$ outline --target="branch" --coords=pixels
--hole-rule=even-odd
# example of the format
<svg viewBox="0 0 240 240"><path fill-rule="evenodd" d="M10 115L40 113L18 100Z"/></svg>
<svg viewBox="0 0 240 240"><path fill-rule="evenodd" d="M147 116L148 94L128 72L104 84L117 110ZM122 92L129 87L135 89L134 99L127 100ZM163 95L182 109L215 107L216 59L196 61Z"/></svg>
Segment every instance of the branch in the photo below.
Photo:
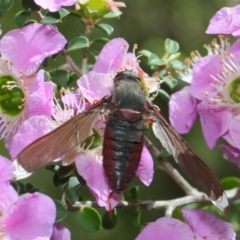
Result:
<svg viewBox="0 0 240 240"><path fill-rule="evenodd" d="M115 207L117 208L130 207L134 206L138 206L144 209L150 209L148 210L155 209L159 209L164 208L166 209L165 214L166 215L171 216L173 211L178 207L191 203L196 202L202 202L209 201L209 199L205 193L201 192L198 192L193 195L183 197L170 200L158 201L150 201L152 200L140 201L134 202L122 201ZM77 202L74 204L70 206L76 208L81 208L87 206L93 207L97 207L102 208L94 201L80 201L82 202ZM230 190L225 191L227 195L228 199L240 198L239 197L239 188L235 188Z"/></svg>

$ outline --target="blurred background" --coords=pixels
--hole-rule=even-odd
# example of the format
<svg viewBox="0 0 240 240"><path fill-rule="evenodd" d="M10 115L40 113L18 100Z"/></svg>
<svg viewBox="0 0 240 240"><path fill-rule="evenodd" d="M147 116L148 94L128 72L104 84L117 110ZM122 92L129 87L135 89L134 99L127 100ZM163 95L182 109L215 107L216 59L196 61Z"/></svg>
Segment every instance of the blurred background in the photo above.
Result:
<svg viewBox="0 0 240 240"><path fill-rule="evenodd" d="M164 42L166 38L170 38L176 41L180 44L181 60L189 56L190 52L194 50L199 50L201 54L206 54L203 45L210 42L215 36L204 34L210 19L221 7L237 5L238 1L230 0L211 0L207 1L197 0L140 0L136 1L132 0L123 0L127 7L120 9L123 13L120 19L106 20L101 21L112 25L115 30L110 38L119 37L124 37L132 47L137 42L139 50L146 49L157 54L161 57L164 52ZM101 240L112 239L119 240L121 239L130 240L136 237L140 230L134 223L134 211L128 208L118 208L118 221L116 227L112 230L106 230L102 229L94 233L88 233L78 227L75 220L76 212L70 213L64 223L71 231L73 240L89 240L96 239ZM230 163L223 159L221 151L217 147L213 150L209 150L204 141L199 122L198 120L190 132L190 133L184 136L186 140L199 156L207 163L220 179L224 177L234 175L239 176L239 170ZM150 187L146 187L136 179L132 182L130 186L140 185L139 198L142 200L166 200L184 196L183 192L173 180L163 171L157 168L154 175L154 180ZM43 188L53 198L61 198L61 189L56 189L52 182L53 173L42 168L24 182L32 182L34 186ZM84 26L77 17L71 16L64 18L63 23L57 24L58 28L68 40L84 33ZM13 7L0 21L4 35L9 30L17 27L14 23L13 16L22 9L19 1L16 0ZM164 210L143 210L141 222L143 223L155 220L164 215ZM167 103L158 98L155 102L161 109L165 117L168 118L168 107ZM82 193L84 200L88 199L93 200L86 187ZM81 59L81 53L75 51L73 57L75 61L79 63ZM100 30L95 29L92 34L92 38L104 35ZM143 59L141 67L151 73ZM180 83L175 91L183 87L184 83ZM102 45L98 45L94 47L100 51ZM98 209L101 215L105 212L103 209ZM155 145L157 146L158 142L152 138ZM2 148L2 152L6 155L6 151ZM170 93L169 89L165 89Z"/></svg>

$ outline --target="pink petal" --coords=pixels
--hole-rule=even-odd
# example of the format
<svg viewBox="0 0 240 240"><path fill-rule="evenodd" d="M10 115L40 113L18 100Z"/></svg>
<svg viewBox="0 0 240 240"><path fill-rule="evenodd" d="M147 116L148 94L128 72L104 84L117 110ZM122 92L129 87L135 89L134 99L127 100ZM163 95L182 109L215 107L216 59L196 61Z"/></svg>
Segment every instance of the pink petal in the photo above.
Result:
<svg viewBox="0 0 240 240"><path fill-rule="evenodd" d="M176 219L169 217L161 217L163 218L159 218L156 222L152 222L148 224L143 229L140 234L139 234L135 240L148 240L146 239L155 240L187 240L194 239L193 234L191 230L187 225L180 221Z"/></svg>
<svg viewBox="0 0 240 240"><path fill-rule="evenodd" d="M235 240L236 235L231 224L222 220L218 218L213 214L209 212L206 212L201 209L182 209L182 213L184 218L187 222L187 223L195 234L199 236L202 239L206 239L217 240L222 239Z"/></svg>
<svg viewBox="0 0 240 240"><path fill-rule="evenodd" d="M200 116L200 118L203 134L205 138L207 144L210 149L211 149L215 146L218 139L220 137L228 130L230 120L232 116L232 115L228 108L224 107L220 107L213 105L207 103L207 102L203 101L197 106L197 110Z"/></svg>
<svg viewBox="0 0 240 240"><path fill-rule="evenodd" d="M106 178L105 175L102 163L102 157L97 156L90 153L83 153L85 154L80 154L75 158L75 162L77 169L78 174L83 177L86 181L87 183L88 188L89 186L91 192L96 199L97 202L99 206L103 207L107 210L109 210L109 205L108 201L109 195L112 191L109 186ZM116 194L114 193L111 199L111 208L113 209L119 202L121 198L121 194Z"/></svg>
<svg viewBox="0 0 240 240"><path fill-rule="evenodd" d="M95 71L91 71L86 75L82 76L77 82L80 90L83 96L92 104L95 100L99 100L103 98L105 96L110 94L113 86L113 81L108 74L93 72Z"/></svg>
<svg viewBox="0 0 240 240"><path fill-rule="evenodd" d="M188 133L196 119L197 115L196 107L197 105L197 100L191 95L189 91L189 86L185 87L181 90L171 95L171 97L169 103L169 117L171 125L181 134Z"/></svg>
<svg viewBox="0 0 240 240"><path fill-rule="evenodd" d="M33 117L23 122L23 123L19 128L16 134L9 141L7 145L10 155L14 160L18 154L27 146L35 140L46 134L54 129L53 125L51 120L45 116L33 116Z"/></svg>
<svg viewBox="0 0 240 240"><path fill-rule="evenodd" d="M115 38L107 43L103 48L100 53L97 60L92 69L92 71L98 72L101 73L116 73L116 71L120 69L119 68L123 67L124 59L126 56L127 51L129 46L127 42L122 38Z"/></svg>
<svg viewBox="0 0 240 240"><path fill-rule="evenodd" d="M54 225L53 232L51 237L50 240L71 240L71 234L69 230L64 226L61 224L58 223Z"/></svg>
<svg viewBox="0 0 240 240"><path fill-rule="evenodd" d="M240 5L236 5L235 7L228 7L230 8L225 7L221 9L211 18L210 23L206 31L206 33L211 34L231 34L234 36L240 36L240 31L239 33L240 27L240 15L239 17L240 11Z"/></svg>
<svg viewBox="0 0 240 240"><path fill-rule="evenodd" d="M75 4L78 0L34 0L36 4L42 7L43 9L48 10L51 12L55 12L59 10L62 6L71 6Z"/></svg>
<svg viewBox="0 0 240 240"><path fill-rule="evenodd" d="M1 220L3 219L1 218L6 218L6 214L8 213L10 207L16 202L18 198L18 194L15 190L10 183L6 184L1 183L0 185L1 193L3 194L0 194L0 204Z"/></svg>
<svg viewBox="0 0 240 240"><path fill-rule="evenodd" d="M15 191L9 181L13 179L13 175L14 167L9 160L2 156L0 156L0 173L1 171L0 180L0 187L2 195L1 193L0 196L0 212L2 212L2 216L4 211L8 211L6 210L18 199L18 195L16 191Z"/></svg>
<svg viewBox="0 0 240 240"><path fill-rule="evenodd" d="M210 55L212 56L207 56L202 58L198 60L198 62L194 65L192 75L193 73L193 78L190 87L190 93L196 98L202 100L206 99L206 92L209 96L210 95L216 92L216 88L213 85L214 79L210 76L217 76L221 70L221 61L219 56L217 55Z"/></svg>
<svg viewBox="0 0 240 240"><path fill-rule="evenodd" d="M138 176L141 181L147 186L149 186L151 183L153 178L154 170L154 166L152 157L149 151L146 146L144 146L142 152L140 162L138 168L136 172L136 176Z"/></svg>
<svg viewBox="0 0 240 240"><path fill-rule="evenodd" d="M34 73L45 58L54 54L58 52L63 49L67 41L60 33L56 28L50 25L43 25L38 23L34 23L28 25L23 28L10 31L1 39L0 44L0 49L3 59L11 61L16 72L14 73L18 76L23 70L23 75L27 76Z"/></svg>
<svg viewBox="0 0 240 240"><path fill-rule="evenodd" d="M240 53L240 39L237 39L230 47L228 51L233 55L234 55L235 58L233 58L237 61L239 61Z"/></svg>
<svg viewBox="0 0 240 240"><path fill-rule="evenodd" d="M11 161L4 157L0 155L0 173L1 171L0 178L0 184L7 184L5 183L9 184L9 183L13 178L13 172L15 169L11 162Z"/></svg>
<svg viewBox="0 0 240 240"><path fill-rule="evenodd" d="M53 229L53 225L55 220L56 214L56 208L54 203L51 198L47 196L40 193L35 193L33 194L25 194L19 197L18 201L12 207L9 211L9 215L7 219L6 218L4 223L6 227L4 232L12 239L25 240L30 240L34 239L38 237L51 237Z"/></svg>
<svg viewBox="0 0 240 240"><path fill-rule="evenodd" d="M223 152L225 157L230 161L236 165L240 168L240 150L231 146L224 145L220 145L220 147Z"/></svg>
<svg viewBox="0 0 240 240"><path fill-rule="evenodd" d="M229 136L232 141L228 143L230 143L233 146L239 148L240 144L240 128L239 130L240 122L240 116L238 115L236 116L235 116L230 120L228 124L229 124Z"/></svg>
<svg viewBox="0 0 240 240"><path fill-rule="evenodd" d="M31 85L29 89L29 94L28 103L29 101L28 108L28 116L29 118L35 115L45 115L49 117L51 117L52 105L53 90L53 86L51 82L44 82L44 71L40 70L37 75L35 80Z"/></svg>

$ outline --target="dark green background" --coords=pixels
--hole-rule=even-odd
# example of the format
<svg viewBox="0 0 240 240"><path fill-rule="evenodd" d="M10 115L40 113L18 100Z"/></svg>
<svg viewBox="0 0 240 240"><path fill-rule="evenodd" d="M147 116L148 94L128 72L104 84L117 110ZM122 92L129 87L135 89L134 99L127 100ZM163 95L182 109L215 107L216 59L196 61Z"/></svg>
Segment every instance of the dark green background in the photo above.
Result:
<svg viewBox="0 0 240 240"><path fill-rule="evenodd" d="M200 0L125 0L126 6L120 19L108 20L102 21L113 25L115 30L111 37L123 37L129 42L130 46L137 42L139 49L147 49L162 56L164 52L163 47L164 39L170 38L180 43L181 60L188 56L190 52L197 49L203 54L207 53L202 47L204 43L208 43L216 36L206 35L205 32L209 21L216 11L225 6L234 6L234 1L214 0L204 1ZM115 230L101 230L95 233L87 233L77 226L75 220L75 213L71 213L68 218L64 223L72 231L72 240L109 239L121 240L120 239L130 240L136 237L140 230L132 223L133 213L130 209L119 209L119 218ZM190 133L184 137L202 159L203 158L216 174L220 178L233 175L239 176L239 172L237 168L223 159L221 151L217 148L210 151L207 147L202 135L199 120L194 126ZM140 193L139 197L144 200L164 200L179 197L184 195L181 189L162 170L156 170L153 182L150 187L146 187L141 184L137 178L130 185L140 184ZM54 187L52 183L52 173L41 169L25 182L31 181L35 186L44 188L49 195L55 198L61 198L61 190ZM84 26L77 17L66 17L62 24L58 24L59 29L69 40L84 32ZM21 8L20 1L15 1L14 7L0 20L2 26L3 34L16 27L13 21L13 17ZM163 210L144 210L142 216L142 222L154 221L163 215ZM167 118L167 103L158 100L158 104L161 108ZM74 60L79 64L81 59L81 51L76 51L73 55ZM96 28L90 38L103 36L108 37ZM85 189L82 194L85 199L92 198L87 189ZM60 63L51 61L50 64L57 65ZM145 61L143 60L142 68L147 69L145 66ZM102 46L98 45L94 47L99 50ZM103 214L105 210L100 209L100 213ZM179 87L183 86L182 82Z"/></svg>

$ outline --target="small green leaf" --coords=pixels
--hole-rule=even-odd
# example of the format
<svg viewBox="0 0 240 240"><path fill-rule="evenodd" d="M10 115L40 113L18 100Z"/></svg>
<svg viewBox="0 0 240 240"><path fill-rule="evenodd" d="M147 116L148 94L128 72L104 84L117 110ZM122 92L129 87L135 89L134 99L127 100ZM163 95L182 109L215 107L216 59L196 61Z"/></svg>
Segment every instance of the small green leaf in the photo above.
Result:
<svg viewBox="0 0 240 240"><path fill-rule="evenodd" d="M112 33L114 29L111 25L103 23L99 24L96 24L95 26L100 29L108 35L112 35L110 34Z"/></svg>
<svg viewBox="0 0 240 240"><path fill-rule="evenodd" d="M177 60L174 60L169 63L170 67L172 67L174 69L178 70L182 70L184 67L183 63L181 61Z"/></svg>
<svg viewBox="0 0 240 240"><path fill-rule="evenodd" d="M46 82L50 81L51 77L49 72L45 71L44 72L44 81Z"/></svg>
<svg viewBox="0 0 240 240"><path fill-rule="evenodd" d="M69 177L59 179L58 175L56 172L53 177L53 182L56 187L61 187L67 185L69 180Z"/></svg>
<svg viewBox="0 0 240 240"><path fill-rule="evenodd" d="M51 78L51 80L58 85L63 86L68 82L69 78L69 72L65 70L61 69L55 69L50 72L49 71Z"/></svg>
<svg viewBox="0 0 240 240"><path fill-rule="evenodd" d="M107 38L97 38L95 39L91 42L96 43L101 43L105 44L105 43L109 42L109 39Z"/></svg>
<svg viewBox="0 0 240 240"><path fill-rule="evenodd" d="M39 11L41 9L40 6L35 3L34 0L22 0L22 2L21 2L24 9L26 10L35 11Z"/></svg>
<svg viewBox="0 0 240 240"><path fill-rule="evenodd" d="M114 18L118 17L123 13L119 12L110 12L106 14L102 17L105 18Z"/></svg>
<svg viewBox="0 0 240 240"><path fill-rule="evenodd" d="M25 186L26 192L30 192L34 187L31 183L27 183Z"/></svg>
<svg viewBox="0 0 240 240"><path fill-rule="evenodd" d="M13 6L13 2L15 1L11 0L1 0L0 3L0 17L1 17Z"/></svg>
<svg viewBox="0 0 240 240"><path fill-rule="evenodd" d="M37 23L37 21L33 19L28 19L30 20L26 20L24 24L24 26L26 26L30 24Z"/></svg>
<svg viewBox="0 0 240 240"><path fill-rule="evenodd" d="M168 103L170 98L169 94L164 90L163 89L159 89L158 91L158 95L165 101Z"/></svg>
<svg viewBox="0 0 240 240"><path fill-rule="evenodd" d="M63 8L60 8L59 11L61 18L61 19L70 14L70 13L67 9Z"/></svg>
<svg viewBox="0 0 240 240"><path fill-rule="evenodd" d="M163 78L165 84L172 90L178 85L178 81L174 78L170 77L172 78Z"/></svg>
<svg viewBox="0 0 240 240"><path fill-rule="evenodd" d="M166 39L165 42L165 49L167 53L171 54L176 53L179 49L179 44L175 41L170 39Z"/></svg>
<svg viewBox="0 0 240 240"><path fill-rule="evenodd" d="M141 54L145 56L146 58L147 56L148 61L148 65L150 65L159 66L164 65L163 61L155 54L147 50L142 50L138 52L140 53L138 54Z"/></svg>
<svg viewBox="0 0 240 240"><path fill-rule="evenodd" d="M57 12L47 12L46 14L41 21L41 23L46 24L55 24L59 22L60 22L61 18L61 15L59 11Z"/></svg>
<svg viewBox="0 0 240 240"><path fill-rule="evenodd" d="M225 178L220 181L224 189L227 190L234 189L232 188L239 187L240 185L240 178L234 177L227 177Z"/></svg>
<svg viewBox="0 0 240 240"><path fill-rule="evenodd" d="M67 51L72 51L78 49L84 48L85 47L89 47L89 42L88 38L83 36L78 36L80 37L77 37L69 41L67 47Z"/></svg>
<svg viewBox="0 0 240 240"><path fill-rule="evenodd" d="M77 222L81 228L88 232L95 232L101 228L101 224L102 224L101 218L99 214L94 208L88 207L83 207L78 213L76 218Z"/></svg>
<svg viewBox="0 0 240 240"><path fill-rule="evenodd" d="M23 10L25 11L21 11L16 14L14 18L14 20L15 24L19 27L23 27L29 16L30 16L31 12L29 11Z"/></svg>
<svg viewBox="0 0 240 240"><path fill-rule="evenodd" d="M112 210L110 214L110 212L105 212L105 213L102 219L102 224L103 228L108 229L112 229L116 226L117 220L117 212L116 208Z"/></svg>
<svg viewBox="0 0 240 240"><path fill-rule="evenodd" d="M127 192L127 196L132 200L137 201L138 200L138 196L139 186L134 186L130 188Z"/></svg>
<svg viewBox="0 0 240 240"><path fill-rule="evenodd" d="M69 165L67 166L60 166L60 168L57 173L58 174L58 178L60 179L68 177L72 175L73 172L74 174L75 168L73 165Z"/></svg>
<svg viewBox="0 0 240 240"><path fill-rule="evenodd" d="M75 176L71 176L73 177L70 177L68 184L68 185L70 188L75 187L79 188L81 186L80 182L79 182L77 177Z"/></svg>
<svg viewBox="0 0 240 240"><path fill-rule="evenodd" d="M67 200L70 204L73 204L79 200L80 194L78 190L79 189L67 187L65 192L65 196Z"/></svg>
<svg viewBox="0 0 240 240"><path fill-rule="evenodd" d="M57 212L55 221L58 222L62 221L65 217L66 219L66 217L68 213L66 206L64 205L63 204L61 201L54 199L53 200L56 206Z"/></svg>

